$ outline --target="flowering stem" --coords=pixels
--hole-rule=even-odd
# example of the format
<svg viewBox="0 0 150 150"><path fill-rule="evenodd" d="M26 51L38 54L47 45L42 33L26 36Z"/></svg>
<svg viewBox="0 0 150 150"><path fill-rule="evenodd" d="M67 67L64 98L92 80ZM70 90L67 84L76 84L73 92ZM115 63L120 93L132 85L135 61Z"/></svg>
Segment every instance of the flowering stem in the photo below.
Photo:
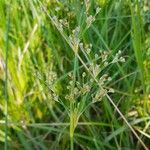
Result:
<svg viewBox="0 0 150 150"><path fill-rule="evenodd" d="M74 134L74 124L73 111L73 104L74 103L70 102L70 149L73 150L74 150L73 138Z"/></svg>
<svg viewBox="0 0 150 150"><path fill-rule="evenodd" d="M74 136L70 137L70 142L71 150L74 150L74 144L73 137Z"/></svg>

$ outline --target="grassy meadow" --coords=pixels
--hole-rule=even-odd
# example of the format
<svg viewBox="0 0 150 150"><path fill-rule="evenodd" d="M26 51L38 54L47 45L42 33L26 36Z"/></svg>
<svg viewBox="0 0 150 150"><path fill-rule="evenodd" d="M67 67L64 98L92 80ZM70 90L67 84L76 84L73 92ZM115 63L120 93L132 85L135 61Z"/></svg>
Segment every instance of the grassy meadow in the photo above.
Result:
<svg viewBox="0 0 150 150"><path fill-rule="evenodd" d="M0 0L0 150L104 150L150 150L150 0Z"/></svg>

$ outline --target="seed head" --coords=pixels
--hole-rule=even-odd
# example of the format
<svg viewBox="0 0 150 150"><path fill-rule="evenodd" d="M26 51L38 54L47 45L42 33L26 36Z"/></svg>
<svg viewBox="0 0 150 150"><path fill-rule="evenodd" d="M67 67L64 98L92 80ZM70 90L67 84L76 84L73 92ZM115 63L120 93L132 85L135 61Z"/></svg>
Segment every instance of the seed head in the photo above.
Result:
<svg viewBox="0 0 150 150"><path fill-rule="evenodd" d="M83 79L86 75L86 73L84 71L82 74Z"/></svg>

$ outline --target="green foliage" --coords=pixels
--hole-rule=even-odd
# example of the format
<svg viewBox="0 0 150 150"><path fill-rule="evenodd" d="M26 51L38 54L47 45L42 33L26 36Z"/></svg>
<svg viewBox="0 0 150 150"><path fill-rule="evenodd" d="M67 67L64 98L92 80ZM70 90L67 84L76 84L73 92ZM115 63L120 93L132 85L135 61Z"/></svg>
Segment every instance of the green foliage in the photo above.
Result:
<svg viewBox="0 0 150 150"><path fill-rule="evenodd" d="M34 149L38 150L59 149L63 150L70 149L85 149L90 150L109 149L113 150L120 149L146 149L150 148L149 142L150 132L150 110L150 47L150 27L149 23L150 19L150 9L148 1L112 0L65 0L61 1L55 0L50 1L46 0L16 0L12 1L1 0L0 3L0 101L0 147L13 150L30 150Z"/></svg>

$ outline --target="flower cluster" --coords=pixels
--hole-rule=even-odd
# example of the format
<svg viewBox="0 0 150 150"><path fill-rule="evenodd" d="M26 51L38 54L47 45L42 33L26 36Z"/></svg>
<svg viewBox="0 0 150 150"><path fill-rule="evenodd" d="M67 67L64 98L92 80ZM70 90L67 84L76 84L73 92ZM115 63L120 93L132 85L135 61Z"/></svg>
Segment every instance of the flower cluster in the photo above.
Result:
<svg viewBox="0 0 150 150"><path fill-rule="evenodd" d="M86 70L88 73L83 72L81 76L85 80L79 80L79 83L77 80L74 76L73 74L69 74L70 81L69 82L68 87L67 85L68 94L66 94L65 99L66 99L73 102L81 96L91 93L92 101L95 102L100 100L108 93L112 93L115 91L112 89L106 89L105 84L109 82L113 79L107 75L103 73L103 71L108 65L113 64L119 62L125 62L125 58L121 56L121 51L118 51L118 54L117 52L113 58L112 54L110 58L110 51L99 50L93 57L92 46L92 44L85 44L81 42L82 38L80 35L82 29L78 26L76 26L70 33L69 23L66 18L60 19L58 19L55 15L52 19L54 24L60 32L73 51L76 53L78 58L79 56L81 61L82 57L85 57L87 61L83 62L87 66ZM85 29L88 29L95 20L96 18L101 9L98 7L96 8L95 13L94 15L91 15L87 12L89 12L90 4L91 4L89 0L85 0L85 9L86 7L85 15L86 21L85 19L86 26L85 24ZM55 73L54 75L53 72L50 75L50 79L48 79L48 85L52 86L53 85L52 78L56 78ZM93 85L97 81L100 86L92 93ZM68 32L66 33L64 29L66 28L64 27L68 27ZM81 51L83 55L81 57L79 51L80 50ZM60 10L60 8L56 8L56 12ZM84 81L87 79L89 79L89 81ZM55 96L56 98L56 93Z"/></svg>
<svg viewBox="0 0 150 150"><path fill-rule="evenodd" d="M57 75L56 72L55 72L51 70L52 71L46 71L46 72L41 74L39 71L36 71L34 74L35 78L40 81L41 85L41 88L43 91L44 87L45 85L48 91L47 95L49 99L56 101L58 101L58 95L55 89L55 84L57 79Z"/></svg>
<svg viewBox="0 0 150 150"><path fill-rule="evenodd" d="M98 7L97 6L96 12L94 16L91 15L87 16L86 22L87 26L88 29L95 20L96 16L100 11L101 9Z"/></svg>
<svg viewBox="0 0 150 150"><path fill-rule="evenodd" d="M119 50L117 54L116 52L116 54L112 62L112 63L121 62L125 62L125 58L120 56L121 55L121 51Z"/></svg>
<svg viewBox="0 0 150 150"><path fill-rule="evenodd" d="M65 99L75 102L75 98L76 99L80 96L82 96L90 92L91 88L89 84L87 83L79 83L81 82L71 80L69 83L68 87L67 85L67 89L68 89L70 93L65 96ZM73 74L69 74L69 76L72 80L74 78ZM86 73L84 72L83 71L82 77L84 78L86 77Z"/></svg>
<svg viewBox="0 0 150 150"><path fill-rule="evenodd" d="M106 83L111 81L113 79L110 77L106 74L105 74L103 75L99 78L98 77L98 82L99 86L97 90L95 90L97 91L92 94L92 102L94 103L101 100L105 95L106 97L106 94L110 93L114 93L114 89L112 88L106 88L105 85Z"/></svg>
<svg viewBox="0 0 150 150"><path fill-rule="evenodd" d="M73 47L74 51L77 52L78 50L79 45L80 41L79 36L80 31L80 27L77 26L73 31L72 29L72 33L69 37L69 41Z"/></svg>
<svg viewBox="0 0 150 150"><path fill-rule="evenodd" d="M99 74L100 74L102 70L106 68L108 65L113 64L119 62L125 62L125 58L121 56L119 55L121 55L121 51L120 51L113 57L114 58L110 60L110 53L107 51L102 51L94 55L94 59L90 61L89 65L89 69L93 75L95 79ZM87 46L85 49L85 53L86 52L88 56L90 56L91 48L93 46L89 45L91 46ZM111 77L107 78L110 79L110 78Z"/></svg>

